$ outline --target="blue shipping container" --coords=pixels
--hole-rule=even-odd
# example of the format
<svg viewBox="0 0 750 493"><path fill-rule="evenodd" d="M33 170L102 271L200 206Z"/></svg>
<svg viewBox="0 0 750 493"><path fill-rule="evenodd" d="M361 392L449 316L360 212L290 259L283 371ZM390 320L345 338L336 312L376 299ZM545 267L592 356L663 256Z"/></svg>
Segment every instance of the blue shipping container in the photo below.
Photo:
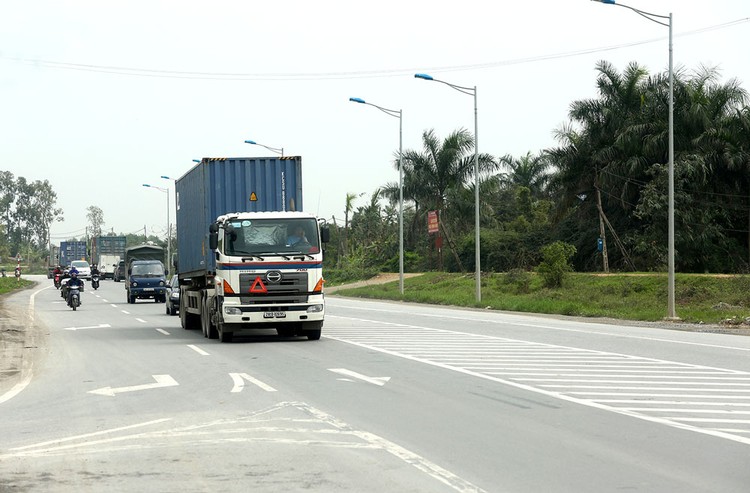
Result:
<svg viewBox="0 0 750 493"><path fill-rule="evenodd" d="M79 260L86 259L87 253L87 246L85 241L62 241L60 245L59 264L64 267L68 266L74 260Z"/></svg>
<svg viewBox="0 0 750 493"><path fill-rule="evenodd" d="M208 227L219 215L235 212L291 211L302 211L302 193L301 156L284 157L242 158L205 158L175 182L176 200L178 271L181 278L200 276L215 269L215 260L208 246Z"/></svg>
<svg viewBox="0 0 750 493"><path fill-rule="evenodd" d="M124 259L126 244L126 236L100 236L96 238L96 259L103 255L114 255L118 256L122 259Z"/></svg>

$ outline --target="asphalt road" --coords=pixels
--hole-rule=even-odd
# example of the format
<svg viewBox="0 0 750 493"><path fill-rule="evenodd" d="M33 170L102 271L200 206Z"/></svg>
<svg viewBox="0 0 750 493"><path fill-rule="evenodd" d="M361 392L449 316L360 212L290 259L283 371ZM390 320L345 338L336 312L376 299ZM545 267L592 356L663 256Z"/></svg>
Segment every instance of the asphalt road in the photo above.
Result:
<svg viewBox="0 0 750 493"><path fill-rule="evenodd" d="M750 478L747 462L750 440L750 338L481 311L329 297L322 340L280 339L272 333L240 337L230 345L204 339L199 331L183 331L177 317L166 316L163 304L143 301L126 305L123 284L104 281L99 291L85 290L80 311L69 310L46 278L40 286L6 298L4 328L24 319L36 328L24 333L23 357L3 361L0 388L0 491L386 491L410 492L523 491L598 492L616 491L745 492Z"/></svg>

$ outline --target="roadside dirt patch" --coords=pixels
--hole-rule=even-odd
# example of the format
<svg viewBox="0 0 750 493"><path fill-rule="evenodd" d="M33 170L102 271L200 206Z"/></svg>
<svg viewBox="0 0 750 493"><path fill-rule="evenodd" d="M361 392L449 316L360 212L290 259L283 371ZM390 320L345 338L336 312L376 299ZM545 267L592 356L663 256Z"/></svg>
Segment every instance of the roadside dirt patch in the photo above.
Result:
<svg viewBox="0 0 750 493"><path fill-rule="evenodd" d="M325 293L329 294L333 294L337 291L343 289L347 289L387 283L390 282L397 282L399 279L399 273L381 273L371 279L335 286L325 288ZM404 273L404 279L421 275L421 273Z"/></svg>

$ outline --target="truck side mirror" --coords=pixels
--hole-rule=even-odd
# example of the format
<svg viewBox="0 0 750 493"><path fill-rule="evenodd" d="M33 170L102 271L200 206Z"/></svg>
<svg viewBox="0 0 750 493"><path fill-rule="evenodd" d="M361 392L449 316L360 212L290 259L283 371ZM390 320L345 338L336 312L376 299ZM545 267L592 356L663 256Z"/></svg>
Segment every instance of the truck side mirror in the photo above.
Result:
<svg viewBox="0 0 750 493"><path fill-rule="evenodd" d="M219 227L217 223L212 223L209 227L209 248L212 250L216 250L218 247L218 235Z"/></svg>
<svg viewBox="0 0 750 493"><path fill-rule="evenodd" d="M328 243L330 240L330 230L328 227L325 227L321 228L321 241L324 243Z"/></svg>

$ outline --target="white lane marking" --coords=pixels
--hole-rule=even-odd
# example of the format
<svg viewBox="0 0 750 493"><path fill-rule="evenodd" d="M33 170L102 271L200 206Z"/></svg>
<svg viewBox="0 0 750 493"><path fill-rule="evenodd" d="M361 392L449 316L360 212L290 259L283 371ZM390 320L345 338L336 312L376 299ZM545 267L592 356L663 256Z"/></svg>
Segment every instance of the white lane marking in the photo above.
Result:
<svg viewBox="0 0 750 493"><path fill-rule="evenodd" d="M121 310L122 313L128 315L131 313L125 310Z"/></svg>
<svg viewBox="0 0 750 493"><path fill-rule="evenodd" d="M146 449L160 439L181 438L188 445L194 443L198 444L230 442L235 444L243 442L251 444L258 441L305 446L313 444L338 450L344 447L359 451L366 450L385 451L399 460L460 493L486 493L486 491L419 455L401 446L375 434L360 430L320 410L301 402L282 402L269 408L253 412L239 419L225 418L193 425L114 436L105 436L100 439L75 443L61 443L98 435L112 433L117 430L108 430L25 447L14 453L0 454L0 460L12 457L30 457L59 456L67 450L75 449L90 450L98 446L106 446L107 453L117 450L132 450L136 446ZM304 435L300 438L272 435L278 431ZM291 409L305 414L303 418L287 417ZM279 422L281 427L265 425L270 421ZM260 431L263 437L255 437L254 429ZM154 421L134 426L145 426L159 422ZM232 432L230 437L221 437L228 431ZM316 424L313 430L309 427L311 422ZM304 439L312 434L314 439ZM47 448L40 448L46 445L53 445ZM241 436L237 432L246 433Z"/></svg>
<svg viewBox="0 0 750 493"><path fill-rule="evenodd" d="M170 335L170 333L163 329L159 328L157 328L156 331L161 333L165 335Z"/></svg>
<svg viewBox="0 0 750 493"><path fill-rule="evenodd" d="M0 396L0 403L8 401L20 393L30 384L33 377L33 362L34 358L24 358L22 359L21 370L22 380L11 388L11 389ZM35 316L35 298L37 294L54 286L48 286L32 293L29 298L29 304L27 314L29 321L29 327L34 326ZM27 330L25 344L27 346L36 346L32 336Z"/></svg>
<svg viewBox="0 0 750 493"><path fill-rule="evenodd" d="M122 431L128 430L160 423L171 420L173 418L163 418L142 423L131 425L85 434L59 439L11 449L9 450L17 451L46 446L76 440Z"/></svg>
<svg viewBox="0 0 750 493"><path fill-rule="evenodd" d="M735 350L740 351L750 352L750 348L693 342L663 338L633 335L629 334L618 334L593 330L569 328L524 322L515 321L522 315L514 315L505 320L474 319L475 322L537 328L565 332L571 332L604 336L660 342ZM429 313L420 313L419 317L431 317L445 319L458 320L465 324L466 317ZM392 314L392 310L356 306L357 310L371 311ZM626 320L622 325L615 325L615 327L640 328L642 327L628 325ZM592 325L596 324L606 328L607 326L599 323L594 319L589 322L584 322L584 324ZM327 315L328 317L335 318L349 319L350 317ZM573 323L562 320L561 323ZM344 308L354 308L349 305Z"/></svg>
<svg viewBox="0 0 750 493"><path fill-rule="evenodd" d="M276 389L268 385L263 382L252 377L246 373L229 373L229 376L232 378L234 385L231 391L233 393L241 392L244 388L244 381L246 380L251 383L255 385L268 392L276 392Z"/></svg>
<svg viewBox="0 0 750 493"><path fill-rule="evenodd" d="M148 322L140 318L136 318L136 320L142 323L148 323Z"/></svg>
<svg viewBox="0 0 750 493"><path fill-rule="evenodd" d="M354 429L349 425L320 410L301 403L294 403L298 407L303 407L310 414L338 429L360 438L371 445L382 449L458 492L486 493L486 491L419 455L386 439L372 433Z"/></svg>
<svg viewBox="0 0 750 493"><path fill-rule="evenodd" d="M108 303L110 302L106 299L102 298L102 300L104 303Z"/></svg>
<svg viewBox="0 0 750 493"><path fill-rule="evenodd" d="M155 383L130 386L115 388L105 387L87 392L94 394L114 397L118 393L137 391L158 388L176 386L180 384L169 375L151 375L156 381Z"/></svg>
<svg viewBox="0 0 750 493"><path fill-rule="evenodd" d="M750 445L750 438L731 434L713 429L702 428L691 424L684 419L672 419L668 417L652 416L605 404L575 395L587 395L579 391L586 389L626 390L687 391L692 389L681 388L597 386L539 385L534 386L506 378L499 378L489 374L475 371L431 358L428 354L411 354L397 347L390 349L379 344L389 345L388 336L392 342L395 332L404 337L404 328L410 328L429 333L474 338L485 341L499 340L505 343L517 344L523 341L494 336L471 334L463 332L398 324L382 324L376 321L349 317L337 317L350 320L366 322L379 326L400 326L399 331L378 330L377 335L366 334L374 340L365 342L354 340L359 337L365 338L365 333L359 330L354 337L346 331L351 331L353 327L328 329L325 336L330 339L405 359L511 386L562 400L680 429L691 431ZM728 375L747 374L743 372L697 365L690 365L649 358L634 358L638 360L660 363L672 363L687 369L714 370L724 372ZM702 392L743 393L750 390L740 389L719 389L701 389ZM576 350L568 347L526 342L526 344L550 348L555 347L568 350ZM619 354L587 350L581 350L591 354ZM624 359L633 359L632 356L621 354ZM415 347L409 347L407 351L414 351ZM426 339L422 335L420 343Z"/></svg>
<svg viewBox="0 0 750 493"><path fill-rule="evenodd" d="M186 346L188 347L196 352L201 355L206 356L210 355L211 354L207 352L194 345L191 344Z"/></svg>
<svg viewBox="0 0 750 493"><path fill-rule="evenodd" d="M74 331L88 329L104 328L108 328L112 326L109 324L98 324L100 325L91 326L75 327L71 327L63 328L62 330Z"/></svg>
<svg viewBox="0 0 750 493"><path fill-rule="evenodd" d="M336 369L329 369L329 371L343 375L349 376L366 382L380 386L383 386L389 381L391 377L369 377L353 371L347 369L341 368Z"/></svg>

